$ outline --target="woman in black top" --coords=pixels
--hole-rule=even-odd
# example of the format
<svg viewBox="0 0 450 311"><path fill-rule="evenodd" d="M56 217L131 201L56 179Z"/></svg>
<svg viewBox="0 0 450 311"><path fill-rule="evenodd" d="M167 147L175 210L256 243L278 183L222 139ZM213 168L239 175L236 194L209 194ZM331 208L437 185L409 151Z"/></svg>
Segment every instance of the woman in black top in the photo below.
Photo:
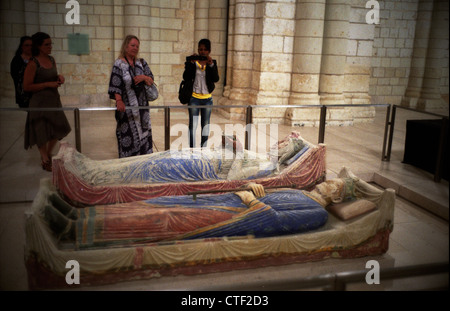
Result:
<svg viewBox="0 0 450 311"><path fill-rule="evenodd" d="M29 106L29 102L31 94L23 90L23 80L25 69L29 61L32 56L32 37L28 36L21 37L19 46L11 62L10 67L10 73L12 78L14 82L16 103L18 104L20 108L26 108Z"/></svg>
<svg viewBox="0 0 450 311"><path fill-rule="evenodd" d="M210 55L211 49L211 42L207 39L201 39L198 44L198 53L188 57L185 63L185 70L183 74L183 80L192 85L193 92L189 104L191 106L203 106L204 108L189 108L189 125L190 147L195 148L195 135L198 124L199 115L201 114L201 147L206 147L209 134L210 117L212 108L205 108L213 104L212 93L215 88L215 83L219 81L218 69L216 60L212 59Z"/></svg>

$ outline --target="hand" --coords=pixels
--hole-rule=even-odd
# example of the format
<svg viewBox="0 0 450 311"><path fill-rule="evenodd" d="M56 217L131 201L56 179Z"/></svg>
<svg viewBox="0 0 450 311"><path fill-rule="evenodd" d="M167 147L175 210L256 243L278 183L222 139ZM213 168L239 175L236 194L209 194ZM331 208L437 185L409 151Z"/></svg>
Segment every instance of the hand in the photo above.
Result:
<svg viewBox="0 0 450 311"><path fill-rule="evenodd" d="M265 195L264 187L261 184L251 183L247 185L247 186L251 188L252 191L257 198L264 197Z"/></svg>
<svg viewBox="0 0 450 311"><path fill-rule="evenodd" d="M198 56L198 54L196 53L193 54L189 57ZM195 63L196 61L195 60L191 60L191 63Z"/></svg>
<svg viewBox="0 0 450 311"><path fill-rule="evenodd" d="M213 60L208 54L206 63L209 65L213 64Z"/></svg>
<svg viewBox="0 0 450 311"><path fill-rule="evenodd" d="M152 78L145 75L139 75L135 77L134 78L134 83L137 84L141 83L143 80L145 83L145 84L149 85L149 86L153 84L153 82L154 82Z"/></svg>
<svg viewBox="0 0 450 311"><path fill-rule="evenodd" d="M252 201L256 200L255 196L254 195L251 191L240 191L234 193L239 196L244 204L248 206L249 206Z"/></svg>
<svg viewBox="0 0 450 311"><path fill-rule="evenodd" d="M60 85L59 81L53 81L49 82L45 82L47 83L45 84L47 88L58 88Z"/></svg>
<svg viewBox="0 0 450 311"><path fill-rule="evenodd" d="M116 100L116 102L117 110L121 112L125 112L125 105L123 101L124 100Z"/></svg>
<svg viewBox="0 0 450 311"><path fill-rule="evenodd" d="M64 76L60 75L58 75L58 80L57 80L59 83L61 85L65 83L65 79Z"/></svg>

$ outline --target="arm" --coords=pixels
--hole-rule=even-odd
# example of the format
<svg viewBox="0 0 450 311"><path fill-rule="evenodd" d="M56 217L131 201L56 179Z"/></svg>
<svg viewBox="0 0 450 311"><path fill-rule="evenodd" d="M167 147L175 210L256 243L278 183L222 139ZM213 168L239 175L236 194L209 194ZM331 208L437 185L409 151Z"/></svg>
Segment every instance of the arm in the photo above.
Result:
<svg viewBox="0 0 450 311"><path fill-rule="evenodd" d="M244 204L250 207L249 205L253 203L258 202L257 198L262 197L266 196L265 195L264 187L262 185L254 183L252 183L244 185L244 187L250 187L252 191L241 191L234 193L239 196Z"/></svg>
<svg viewBox="0 0 450 311"><path fill-rule="evenodd" d="M149 86L153 84L154 82L154 77L152 72L149 67L147 63L144 59L141 59L142 66L143 66L144 73L145 74L136 76L134 79L135 84L139 84L140 82L144 81L145 84Z"/></svg>
<svg viewBox="0 0 450 311"><path fill-rule="evenodd" d="M116 102L117 110L123 112L125 111L125 104L122 97L122 90L125 88L124 83L122 77L122 70L117 66L113 66L109 84L108 93L110 97L110 99L114 99Z"/></svg>
<svg viewBox="0 0 450 311"><path fill-rule="evenodd" d="M216 60L212 60L212 64L209 64L206 69L207 70L207 74L210 80L215 83L219 81L219 77L217 64Z"/></svg>
<svg viewBox="0 0 450 311"><path fill-rule="evenodd" d="M14 57L11 62L10 67L10 73L12 78L15 84L17 82L19 78L19 74L20 68L22 64L19 62L17 57Z"/></svg>
<svg viewBox="0 0 450 311"><path fill-rule="evenodd" d="M118 111L123 112L125 112L125 105L121 95L117 93L113 95L115 95L116 106Z"/></svg>
<svg viewBox="0 0 450 311"><path fill-rule="evenodd" d="M183 80L188 81L193 81L195 78L195 73L196 71L195 64L191 62L185 62L185 69L183 75Z"/></svg>

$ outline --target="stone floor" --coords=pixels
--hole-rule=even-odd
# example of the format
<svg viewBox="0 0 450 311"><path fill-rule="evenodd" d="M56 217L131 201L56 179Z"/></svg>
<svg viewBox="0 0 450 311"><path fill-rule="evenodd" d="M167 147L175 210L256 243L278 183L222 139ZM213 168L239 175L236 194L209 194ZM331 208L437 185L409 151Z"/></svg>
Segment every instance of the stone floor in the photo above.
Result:
<svg viewBox="0 0 450 311"><path fill-rule="evenodd" d="M302 278L325 274L365 269L367 260L377 260L382 268L399 267L422 264L449 262L449 190L448 181L435 182L432 174L402 162L406 129L406 119L430 119L430 116L398 108L390 162L382 161L383 139L387 108L377 106L375 121L347 126L327 126L325 134L327 178L334 178L343 166L350 168L356 175L381 187L395 189L397 194L395 210L394 229L390 237L389 251L381 256L353 259L330 259L317 262L190 276L163 277L142 281L125 282L97 287L78 287L73 290L188 290L203 289L218 285L232 290L233 286L256 282L271 282L295 277ZM40 178L51 178L51 173L41 170L38 149L24 150L23 145L23 136L26 113L20 111L0 110L0 290L28 290L27 274L24 264L24 212L29 208L38 188ZM94 159L117 158L117 143L115 137L114 111L81 111L81 152ZM417 290L431 288L448 288L448 274L414 277L393 280L381 280L381 285L369 285L360 283L350 284L348 290ZM271 129L266 125L260 125L255 129L265 137L283 137L293 129L300 131L304 138L313 143L318 143L319 128L315 127L295 127L278 125L277 130ZM184 109L171 109L171 144L187 143L187 138L179 136L187 127L187 115ZM164 150L164 113L161 109L152 111L152 126L156 152ZM223 129L226 123L240 123L228 120L215 109L211 123ZM75 135L73 130L65 140L75 146ZM67 116L73 127L74 116L68 111ZM220 137L211 132L211 139Z"/></svg>

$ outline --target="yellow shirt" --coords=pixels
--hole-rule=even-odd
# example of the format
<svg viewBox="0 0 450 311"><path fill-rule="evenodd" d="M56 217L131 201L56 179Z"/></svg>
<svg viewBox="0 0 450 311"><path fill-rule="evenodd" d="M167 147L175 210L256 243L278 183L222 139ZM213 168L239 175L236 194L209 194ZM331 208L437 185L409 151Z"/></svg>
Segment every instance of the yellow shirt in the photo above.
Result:
<svg viewBox="0 0 450 311"><path fill-rule="evenodd" d="M206 65L200 65L196 60L196 64L197 70L196 77L194 83L194 90L192 94L192 97L199 99L207 99L212 97L212 94L208 93L204 93L207 89L205 78L205 75ZM200 92L204 91L201 94Z"/></svg>

